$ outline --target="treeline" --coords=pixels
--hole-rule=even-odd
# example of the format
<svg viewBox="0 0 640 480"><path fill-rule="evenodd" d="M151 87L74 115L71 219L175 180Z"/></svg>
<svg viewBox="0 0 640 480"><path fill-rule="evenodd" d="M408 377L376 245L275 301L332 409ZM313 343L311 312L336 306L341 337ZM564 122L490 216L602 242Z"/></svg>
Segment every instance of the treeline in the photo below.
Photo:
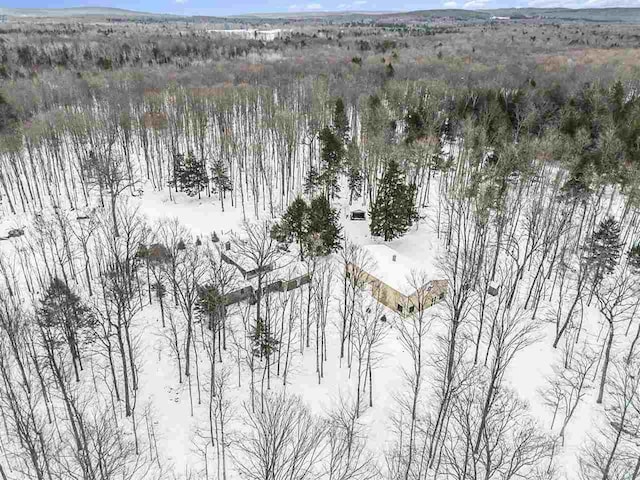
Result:
<svg viewBox="0 0 640 480"><path fill-rule="evenodd" d="M195 65L203 61L212 62L244 58L251 54L268 56L275 53L298 55L301 49L306 51L331 45L341 50L343 34L337 30L293 31L271 41L252 39L228 38L192 26L185 30L140 32L134 35L127 28L120 30L96 30L34 31L10 30L2 32L9 41L0 43L0 74L4 79L32 77L45 70L60 68L76 71L106 70L167 64L185 66ZM376 29L370 28L366 33L367 37L373 37L368 41L355 42L345 39L344 50L356 49L381 53L400 48L407 48L409 44L388 40L382 41L376 40Z"/></svg>
<svg viewBox="0 0 640 480"><path fill-rule="evenodd" d="M402 78L415 79L427 77L458 81L463 76L467 85L501 77L501 83L508 81L510 87L518 85L528 78L538 76L547 67L541 63L540 54L554 55L578 43L594 48L635 47L634 31L624 26L615 31L607 26L579 26L574 29L559 29L552 25L528 26L476 26L413 28L408 31L389 31L378 26L356 27L299 27L272 41L220 37L207 29L220 29L221 25L192 22L178 22L160 26L137 24L121 25L105 28L87 23L48 27L21 24L0 29L0 76L4 79L35 79L47 71L66 69L78 73L147 68L163 66L197 71L200 66L217 67L216 62L228 62L223 68L233 71L235 62L240 59L278 68L293 64L304 65L296 74L317 74L327 70L325 62L333 62L331 69L340 77L360 74L348 68L348 59L364 54L363 74L369 75L382 56L394 55L392 62ZM565 77L578 67L582 78L611 78L608 72L614 65L567 65L561 76ZM277 82L269 83L274 71L254 83L281 84L287 77L279 78Z"/></svg>
<svg viewBox="0 0 640 480"><path fill-rule="evenodd" d="M3 166L1 199L6 212L33 211L51 202L79 208L89 203L91 188L106 189L105 179L96 178L95 161L114 163L128 185L149 181L157 191L177 186L176 157L192 158L191 165L202 165L204 182L194 196L221 190L210 182L225 183L232 205L260 205L274 216L302 189L310 174L321 174L323 148L334 139L322 133L331 122L339 102L345 118L338 162L332 168L335 183L344 174L352 185L349 198L364 196L367 203L374 201L378 176L392 157L397 160L416 189L418 204L427 200L428 181L434 171L452 167L442 148L463 138L473 162L486 167L480 175L506 178L513 173L531 173L528 155L549 159L550 165L563 165L575 180L585 185L615 184L629 192L638 171L639 102L633 86L615 82L609 86L586 83L571 93L565 85L539 86L533 78L519 88L456 88L431 82L410 82L388 79L374 94L361 94L353 99L338 94L340 85L325 77L298 79L278 88L230 85L194 88L168 83L161 88L147 88L147 79L133 75L126 77L73 79L70 85L49 86L32 82L29 91L11 91L25 102L19 106L8 94L0 99L0 124L3 128L1 157Z"/></svg>

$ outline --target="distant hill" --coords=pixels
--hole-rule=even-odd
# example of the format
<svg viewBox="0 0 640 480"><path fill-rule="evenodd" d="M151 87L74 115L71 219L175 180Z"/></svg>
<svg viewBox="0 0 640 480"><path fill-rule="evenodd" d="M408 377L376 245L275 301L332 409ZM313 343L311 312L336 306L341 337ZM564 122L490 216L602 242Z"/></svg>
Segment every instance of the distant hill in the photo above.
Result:
<svg viewBox="0 0 640 480"><path fill-rule="evenodd" d="M15 17L66 17L89 16L127 17L159 16L165 14L158 14L142 12L116 8L100 7L82 7L60 8L8 8L0 7L0 15L5 15Z"/></svg>
<svg viewBox="0 0 640 480"><path fill-rule="evenodd" d="M420 17L424 18L433 17L458 17L460 18L475 17L489 18L491 16L468 10L426 10L422 11L394 12L395 11L348 11L326 12L321 11L305 12L286 12L264 13L257 13L237 15L233 15L234 18L268 19L303 20L307 19L312 20L340 20L344 21L355 20L368 20L373 21L390 18L403 18ZM459 12L454 15L449 15L449 12Z"/></svg>
<svg viewBox="0 0 640 480"><path fill-rule="evenodd" d="M219 20L223 18L257 22L278 20L300 22L308 21L313 22L341 23L352 22L389 23L414 23L444 20L463 22L488 22L494 17L508 17L513 20L535 19L565 23L572 22L626 23L640 24L640 8L600 8L578 9L556 8L503 8L486 10L444 9L389 12L380 11L312 12L285 12L242 14L212 17L195 15L189 18L196 21ZM24 8L0 8L0 15L15 17L64 17L97 16L127 18L146 17L185 19L185 16L142 12L116 8L98 7L49 8L38 9Z"/></svg>
<svg viewBox="0 0 640 480"><path fill-rule="evenodd" d="M567 22L640 23L640 8L602 8L580 9L554 8L504 8L485 10L448 9L442 9L396 12L301 12L261 13L231 16L237 18L273 20L278 19L300 21L309 20L314 21L325 20L331 22L341 22L359 21L399 23L421 22L442 19L464 22L478 22L489 21L494 17L509 17L514 20L531 19L538 19L550 21Z"/></svg>
<svg viewBox="0 0 640 480"><path fill-rule="evenodd" d="M428 10L392 13L384 15L378 18L384 21L395 20L393 21L412 20L425 20L440 19L444 18L453 19L460 21L480 21L489 20L494 14L489 11L484 10L480 11L461 9L438 9L434 10Z"/></svg>
<svg viewBox="0 0 640 480"><path fill-rule="evenodd" d="M524 8L518 9L513 8L509 9L502 9L488 10L493 16L508 16L514 18L527 17L542 18L563 21L610 22L625 23L640 23L640 8L596 8L582 9L550 8L546 9L538 8Z"/></svg>

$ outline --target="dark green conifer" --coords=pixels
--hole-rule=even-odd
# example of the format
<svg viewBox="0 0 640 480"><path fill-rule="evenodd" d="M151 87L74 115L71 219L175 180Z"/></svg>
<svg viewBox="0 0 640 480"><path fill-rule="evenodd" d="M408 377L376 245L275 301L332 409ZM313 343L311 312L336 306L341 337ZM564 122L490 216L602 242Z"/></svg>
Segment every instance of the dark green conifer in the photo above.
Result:
<svg viewBox="0 0 640 480"><path fill-rule="evenodd" d="M419 217L415 204L415 186L405 184L405 176L396 161L392 159L388 164L380 183L375 202L371 205L370 215L371 219L370 230L372 235L383 237L386 242L405 234L413 223Z"/></svg>

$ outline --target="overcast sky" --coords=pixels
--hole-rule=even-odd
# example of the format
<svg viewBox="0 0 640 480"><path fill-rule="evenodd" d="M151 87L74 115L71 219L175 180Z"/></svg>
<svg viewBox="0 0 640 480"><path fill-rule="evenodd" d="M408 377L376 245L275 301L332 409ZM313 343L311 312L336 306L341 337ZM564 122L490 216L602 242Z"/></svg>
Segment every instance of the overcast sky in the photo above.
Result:
<svg viewBox="0 0 640 480"><path fill-rule="evenodd" d="M0 3L2 7L47 8L93 6L114 7L149 12L185 14L224 15L258 12L347 11L401 11L449 8L481 9L486 8L521 7L554 7L577 8L612 7L640 7L640 0L569 0L565 1L551 0L445 0L422 2L409 1L405 3L395 0L268 0L264 1L254 0L135 0L87 0L83 1L71 0L5 0Z"/></svg>

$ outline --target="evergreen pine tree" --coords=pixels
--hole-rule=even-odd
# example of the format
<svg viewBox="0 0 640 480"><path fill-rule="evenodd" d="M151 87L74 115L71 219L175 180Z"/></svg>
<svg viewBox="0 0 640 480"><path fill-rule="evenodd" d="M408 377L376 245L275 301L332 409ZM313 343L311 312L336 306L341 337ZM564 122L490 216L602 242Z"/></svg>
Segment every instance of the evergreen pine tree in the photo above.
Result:
<svg viewBox="0 0 640 480"><path fill-rule="evenodd" d="M438 138L431 156L430 162L432 170L443 172L450 168L450 161L447 160L447 156L445 154L441 139Z"/></svg>
<svg viewBox="0 0 640 480"><path fill-rule="evenodd" d="M306 238L307 250L311 254L320 256L327 255L341 248L341 227L339 221L339 215L337 210L332 208L327 198L323 195L319 195L312 200L309 208L308 223Z"/></svg>
<svg viewBox="0 0 640 480"><path fill-rule="evenodd" d="M372 235L383 237L385 241L389 241L406 233L411 225L418 217L415 201L415 187L405 183L405 177L396 161L392 159L388 164L380 183L376 199L372 205L370 213L371 219L370 230Z"/></svg>
<svg viewBox="0 0 640 480"><path fill-rule="evenodd" d="M217 192L218 192L222 210L224 213L224 200L227 191L231 191L232 187L230 179L227 172L227 167L221 159L218 159L214 162L212 174L212 181L214 185Z"/></svg>
<svg viewBox="0 0 640 480"><path fill-rule="evenodd" d="M340 190L338 182L338 176L341 171L343 166L344 150L344 146L341 140L330 128L326 127L321 130L319 135L321 146L321 157L323 169L319 177L320 182L324 187L327 198L332 199L337 197Z"/></svg>
<svg viewBox="0 0 640 480"><path fill-rule="evenodd" d="M304 183L304 193L311 196L315 194L319 188L320 182L319 174L316 168L312 166L307 173Z"/></svg>
<svg viewBox="0 0 640 480"><path fill-rule="evenodd" d="M589 240L584 257L593 275L594 285L598 284L604 276L612 273L617 265L620 256L622 245L620 238L621 229L619 224L613 217L609 216L601 221Z"/></svg>
<svg viewBox="0 0 640 480"><path fill-rule="evenodd" d="M177 172L177 180L181 190L186 192L190 196L198 195L199 199L202 191L206 187L208 180L205 166L203 161L196 159L192 151L189 151L186 157L178 156L177 161L182 159L182 163L178 165ZM176 161L175 156L173 161Z"/></svg>
<svg viewBox="0 0 640 480"><path fill-rule="evenodd" d="M272 225L270 233L270 237L275 240L282 243L291 242L291 237L285 229L283 228L282 223L277 222Z"/></svg>
<svg viewBox="0 0 640 480"><path fill-rule="evenodd" d="M152 285L152 288L155 292L158 299L161 300L165 297L167 292L165 287L162 283L158 282L154 282ZM161 303L161 307L162 309L162 305Z"/></svg>
<svg viewBox="0 0 640 480"><path fill-rule="evenodd" d="M405 140L407 144L411 144L417 140L426 136L426 123L423 117L423 113L421 108L414 109L409 110L405 117L405 127L406 135Z"/></svg>
<svg viewBox="0 0 640 480"><path fill-rule="evenodd" d="M275 225L272 230L272 236L280 241L295 241L299 244L301 259L304 259L304 245L306 236L308 232L308 227L309 207L306 202L302 197L298 196L289 206L282 218L281 222Z"/></svg>
<svg viewBox="0 0 640 480"><path fill-rule="evenodd" d="M56 277L51 282L42 300L37 313L41 325L49 331L51 340L58 343L67 343L75 371L76 381L79 381L79 375L78 368L82 369L80 350L80 337L84 334L89 333L95 324L95 319L86 305L81 301L80 297L73 292L64 281Z"/></svg>
<svg viewBox="0 0 640 480"><path fill-rule="evenodd" d="M349 143L347 151L348 165L348 170L347 174L348 178L348 186L350 195L349 200L350 206L354 200L361 198L363 183L363 178L361 168L360 152L357 144L354 139Z"/></svg>
<svg viewBox="0 0 640 480"><path fill-rule="evenodd" d="M279 343L277 339L273 337L265 325L263 320L259 317L257 320L255 328L250 337L251 339L254 354L260 358L268 357L273 353L277 351Z"/></svg>
<svg viewBox="0 0 640 480"><path fill-rule="evenodd" d="M624 119L625 107L625 95L624 88L619 79L610 87L609 97L611 105L612 116L615 123L618 124Z"/></svg>
<svg viewBox="0 0 640 480"><path fill-rule="evenodd" d="M628 257L629 264L635 274L640 273L640 242L636 242L627 253Z"/></svg>
<svg viewBox="0 0 640 480"><path fill-rule="evenodd" d="M184 155L179 153L173 153L173 178L169 181L169 185L175 188L175 191L182 190L182 185L181 183L183 175L184 165ZM90 153L93 154L93 152Z"/></svg>
<svg viewBox="0 0 640 480"><path fill-rule="evenodd" d="M225 313L225 299L220 293L217 287L209 284L209 285L198 286L198 302L196 305L196 313L202 318L207 320L209 330L215 331Z"/></svg>
<svg viewBox="0 0 640 480"><path fill-rule="evenodd" d="M585 181L583 175L577 174L579 175L572 175L570 179L565 182L561 189L560 198L569 202L577 201L582 202L586 201L592 193L592 191L589 186Z"/></svg>
<svg viewBox="0 0 640 480"><path fill-rule="evenodd" d="M342 141L344 145L348 141L350 128L348 118L346 114L344 103L342 98L338 98L335 103L333 114L333 127L336 134Z"/></svg>

